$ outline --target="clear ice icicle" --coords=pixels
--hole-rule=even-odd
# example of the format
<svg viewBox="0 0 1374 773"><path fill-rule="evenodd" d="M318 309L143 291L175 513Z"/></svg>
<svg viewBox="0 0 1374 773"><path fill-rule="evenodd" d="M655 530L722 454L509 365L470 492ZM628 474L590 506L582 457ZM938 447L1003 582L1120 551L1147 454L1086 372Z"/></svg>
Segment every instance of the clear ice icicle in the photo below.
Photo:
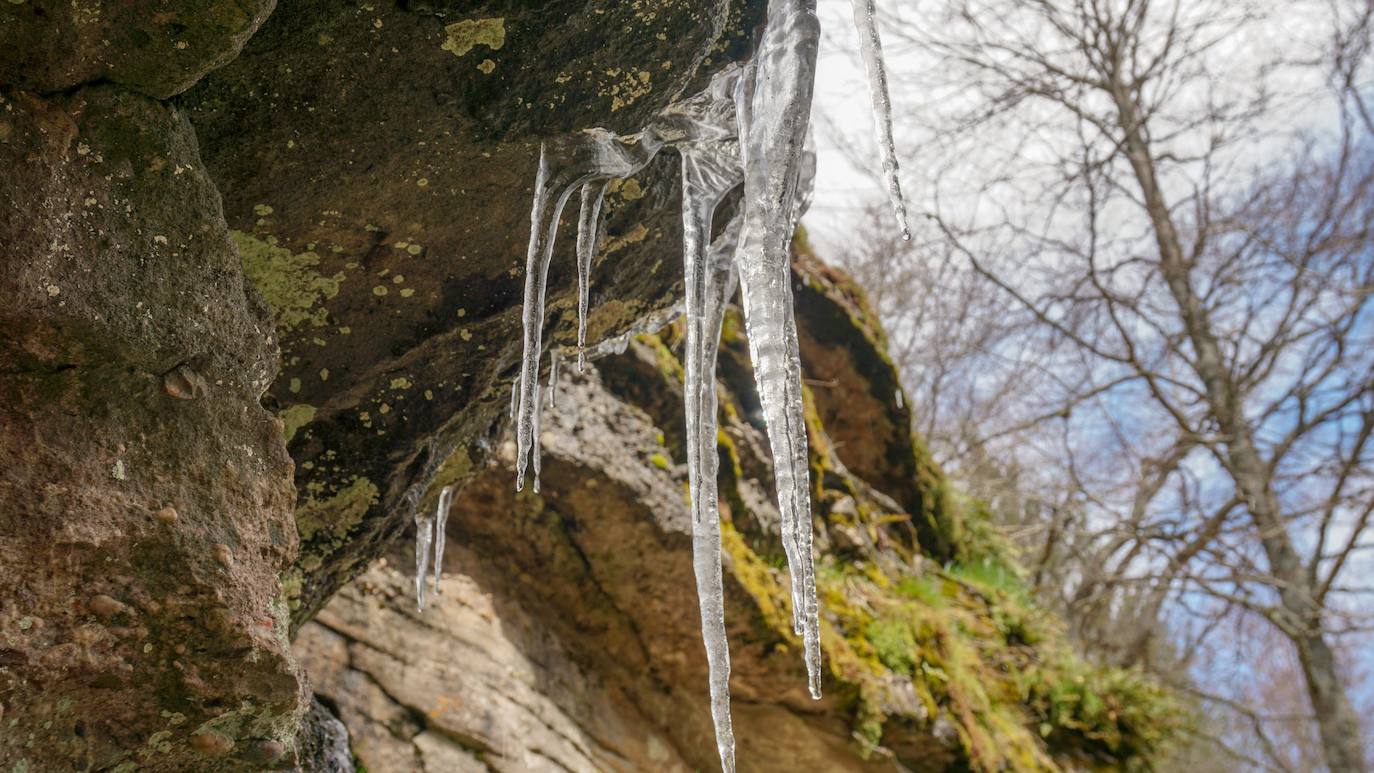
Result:
<svg viewBox="0 0 1374 773"><path fill-rule="evenodd" d="M746 123L741 125L745 169L744 188L745 221L736 259L742 288L747 329L756 381L773 456L785 551L788 555L793 581L794 615L803 635L810 693L819 699L821 671L819 616L814 574L808 452L801 384L800 359L792 304L790 246L810 114L819 36L814 0L771 0L759 53L752 97Z"/></svg>
<svg viewBox="0 0 1374 773"><path fill-rule="evenodd" d="M899 168L892 126L892 107L877 18L876 0L851 0L854 20L859 39L860 50L868 76L874 121L888 196L903 237L906 241L911 238L906 209L899 179Z"/></svg>
<svg viewBox="0 0 1374 773"><path fill-rule="evenodd" d="M585 372L585 344L589 303L590 275L591 263L595 253L601 211L607 186L606 182L589 182L582 186L577 249L579 287L578 306L578 372Z"/></svg>
<svg viewBox="0 0 1374 773"><path fill-rule="evenodd" d="M734 770L734 738L730 713L728 644L725 627L717 480L718 467L715 365L725 308L735 289L733 254L740 221L737 215L708 256L706 247L715 213L724 196L743 182L736 139L720 139L722 123L726 134L732 133L734 74L716 80L707 100L695 100L696 115L686 114L683 128L691 138L679 145L682 161L682 213L686 324L684 403L687 432L687 451L692 510L693 559L703 636L708 661L711 708L722 769L729 773Z"/></svg>
<svg viewBox="0 0 1374 773"><path fill-rule="evenodd" d="M415 553L415 586L418 611L423 611L425 603L425 594L429 568L430 553L434 531L434 516L421 510L417 510L414 519L416 530Z"/></svg>
<svg viewBox="0 0 1374 773"><path fill-rule="evenodd" d="M537 474L537 437L538 367L543 344L542 331L548 270L563 209L571 195L586 183L631 175L654 157L662 143L650 132L623 138L602 129L592 129L557 144L541 143L539 164L534 187L522 314L523 330L523 352L516 390L517 491L522 489L531 453L535 453Z"/></svg>
<svg viewBox="0 0 1374 773"><path fill-rule="evenodd" d="M558 373L560 358L559 351L555 349L550 354L550 371L549 380L547 388L548 392L548 407L552 408L556 408L556 400Z"/></svg>
<svg viewBox="0 0 1374 773"><path fill-rule="evenodd" d="M441 490L436 511L432 515L418 509L414 518L416 530L415 555L416 570L414 578L418 611L424 611L426 596L426 585L429 578L429 567L432 547L433 553L433 570L434 592L439 594L443 557L446 539L446 525L449 515L453 492L453 486L446 486Z"/></svg>
<svg viewBox="0 0 1374 773"><path fill-rule="evenodd" d="M446 525L451 507L453 491L453 486L445 486L440 493L437 506L434 527L434 591L437 596L440 592L440 586L443 564L443 559L446 543Z"/></svg>

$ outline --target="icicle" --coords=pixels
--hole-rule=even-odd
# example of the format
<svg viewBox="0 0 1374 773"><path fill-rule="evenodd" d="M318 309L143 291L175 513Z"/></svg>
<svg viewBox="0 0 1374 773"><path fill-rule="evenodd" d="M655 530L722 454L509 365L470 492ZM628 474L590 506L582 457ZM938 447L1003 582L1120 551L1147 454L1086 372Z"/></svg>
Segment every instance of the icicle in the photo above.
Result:
<svg viewBox="0 0 1374 773"><path fill-rule="evenodd" d="M808 131L819 35L814 0L772 0L759 52L752 98L740 97L751 105L741 124L745 165L745 221L736 259L742 285L746 322L757 386L773 453L784 546L788 554L793 583L794 615L803 636L811 696L820 697L821 656L813 558L808 455L795 320L793 316L789 251L804 145Z"/></svg>
<svg viewBox="0 0 1374 773"><path fill-rule="evenodd" d="M535 403L532 420L533 454L533 493L540 494L540 478L542 463L540 447L541 446L540 429L542 410L541 388L536 384L534 399Z"/></svg>
<svg viewBox="0 0 1374 773"><path fill-rule="evenodd" d="M683 307L679 304L664 310L651 314L621 334L603 339L586 350L587 359L592 360L612 354L623 354L628 347L629 342L639 335L656 333L683 315Z"/></svg>
<svg viewBox="0 0 1374 773"><path fill-rule="evenodd" d="M434 529L434 517L418 509L414 517L416 531L415 554L416 569L414 578L418 610L422 612L425 604L425 590L428 576L430 553Z"/></svg>
<svg viewBox="0 0 1374 773"><path fill-rule="evenodd" d="M859 39L860 49L868 76L874 120L888 195L904 240L911 238L905 205L899 179L899 169L892 127L892 108L878 25L875 0L852 0L853 16Z"/></svg>
<svg viewBox="0 0 1374 773"><path fill-rule="evenodd" d="M548 353L548 405L551 408L558 408L558 350L554 349Z"/></svg>
<svg viewBox="0 0 1374 773"><path fill-rule="evenodd" d="M702 266L700 292L689 300L688 325L685 398L688 426L688 451L693 520L693 556L704 642L707 653L711 707L719 753L725 773L734 771L734 739L730 710L729 676L730 670L728 642L725 629L718 483L717 403L715 389L715 366L725 309L737 286L731 253L723 261L712 259L720 255L701 255L698 244L695 263ZM719 241L727 241L732 254L740 221L737 217ZM684 224L691 217L684 208ZM684 173L689 163L684 156Z"/></svg>
<svg viewBox="0 0 1374 773"><path fill-rule="evenodd" d="M538 374L548 270L563 209L574 191L592 181L628 176L644 166L654 157L662 143L651 131L623 139L600 128L584 132L551 149L548 143L542 144L531 212L531 230L528 248L522 317L523 327L523 353L517 385L518 397L516 416L517 454L517 491L522 489L531 451L537 455L535 422L537 414Z"/></svg>
<svg viewBox="0 0 1374 773"><path fill-rule="evenodd" d="M734 74L717 78L707 99L696 101L680 126L691 140L682 145L682 212L687 331L684 394L687 434L687 451L692 508L694 570L710 678L711 707L722 768L728 773L734 772L734 738L730 713L728 644L725 627L717 480L718 467L715 364L725 307L734 291L732 252L739 225L738 216L721 240L729 242L724 262L718 252L708 256L706 248L714 215L723 197L743 182L736 140L718 138L732 134Z"/></svg>
<svg viewBox="0 0 1374 773"><path fill-rule="evenodd" d="M585 372L585 348L586 330L589 302L590 274L591 263L594 256L598 233L601 210L607 186L606 183L589 182L582 186L577 251L579 286L578 309L578 372Z"/></svg>
<svg viewBox="0 0 1374 773"><path fill-rule="evenodd" d="M440 585L446 541L446 526L451 506L453 491L453 486L446 486L440 491L434 526L434 591L437 596L440 592Z"/></svg>

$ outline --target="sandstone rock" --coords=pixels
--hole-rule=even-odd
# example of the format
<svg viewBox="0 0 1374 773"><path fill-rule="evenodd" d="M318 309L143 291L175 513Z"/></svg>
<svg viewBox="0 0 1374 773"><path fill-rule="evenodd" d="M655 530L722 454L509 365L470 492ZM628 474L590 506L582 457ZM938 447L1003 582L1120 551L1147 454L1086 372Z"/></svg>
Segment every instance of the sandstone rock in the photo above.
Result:
<svg viewBox="0 0 1374 773"><path fill-rule="evenodd" d="M177 596L199 606L221 591L235 615L273 617L279 574L296 554L286 450L257 397L276 372L271 327L245 285L214 188L199 161L195 137L183 113L147 97L104 84L46 97L0 88L0 120L12 129L0 149L0 370L0 627L6 634L0 690L10 710L0 741L0 768L26 763L31 770L116 767L125 761L148 771L194 771L199 759L188 742L191 730L246 701L255 709L231 718L259 737L290 738L307 695L280 628L257 629L247 638L221 638L171 607L139 616L147 637L89 623L90 582L98 578L112 600ZM169 400L159 377L179 363L189 363L217 384L215 400ZM229 535L249 548L228 572L215 562L211 547ZM148 515L166 502L177 502L182 514L174 531ZM192 642L180 670L162 656L184 642ZM62 710L46 715L36 710L42 696L62 699ZM102 599L91 610L107 618L116 608ZM195 673L203 689L193 689L183 673Z"/></svg>

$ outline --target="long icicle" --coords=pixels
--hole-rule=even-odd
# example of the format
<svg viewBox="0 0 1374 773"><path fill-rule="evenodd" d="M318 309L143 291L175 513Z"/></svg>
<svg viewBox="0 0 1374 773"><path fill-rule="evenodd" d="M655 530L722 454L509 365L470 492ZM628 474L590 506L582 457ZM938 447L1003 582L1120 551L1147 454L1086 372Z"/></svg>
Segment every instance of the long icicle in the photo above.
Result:
<svg viewBox="0 0 1374 773"><path fill-rule="evenodd" d="M445 486L440 493L437 506L434 527L434 594L440 595L443 560L446 543L446 525L449 517L454 489L453 486Z"/></svg>
<svg viewBox="0 0 1374 773"><path fill-rule="evenodd" d="M531 448L537 443L538 371L542 342L543 319L548 270L559 219L567 196L550 191L550 168L547 147L541 144L538 172L536 177L531 219L531 232L527 255L523 313L523 357L517 385L516 433L517 437L517 470L516 491L522 491ZM551 193L557 198L550 202Z"/></svg>
<svg viewBox="0 0 1374 773"><path fill-rule="evenodd" d="M876 0L852 0L852 9L861 53L868 76L874 121L888 196L904 240L910 240L911 236L905 204L899 178L899 167L892 125L892 107L877 18Z"/></svg>
<svg viewBox="0 0 1374 773"><path fill-rule="evenodd" d="M818 605L815 592L809 474L799 358L791 292L790 245L799 173L808 129L819 35L814 0L772 0L760 48L748 126L742 126L744 137L746 219L736 260L740 274L751 355L774 462L785 549L790 542L795 607L798 595L809 687L812 697L820 698L821 659Z"/></svg>
<svg viewBox="0 0 1374 773"><path fill-rule="evenodd" d="M579 288L578 303L578 372L585 372L585 345L589 304L590 276L591 265L595 252L600 219L600 214L608 184L603 182L590 182L582 185L577 248Z"/></svg>
<svg viewBox="0 0 1374 773"><path fill-rule="evenodd" d="M684 406L686 415L688 464L693 518L693 556L704 642L710 675L711 707L722 768L728 773L734 771L734 741L729 705L729 651L725 628L717 481L718 455L716 434L715 359L725 306L732 292L733 265L727 260L723 268L706 251L714 213L723 197L742 182L735 144L709 141L698 147L687 145L680 148L682 159L682 213L687 336L685 354ZM733 252L733 231L722 236ZM733 153L721 152L733 148Z"/></svg>

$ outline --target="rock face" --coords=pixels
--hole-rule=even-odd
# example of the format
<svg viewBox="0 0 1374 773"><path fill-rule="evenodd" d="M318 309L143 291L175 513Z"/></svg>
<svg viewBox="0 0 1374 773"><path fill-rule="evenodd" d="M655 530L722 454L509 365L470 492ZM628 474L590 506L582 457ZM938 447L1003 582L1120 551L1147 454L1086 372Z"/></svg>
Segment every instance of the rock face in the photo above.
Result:
<svg viewBox="0 0 1374 773"><path fill-rule="evenodd" d="M598 361L584 375L566 367L541 425L544 457L541 494L513 492L514 450L510 442L464 484L451 509L443 589L420 614L414 607L413 557L399 548L344 589L303 629L295 647L318 692L334 704L352 733L354 752L369 771L442 770L707 770L717 768L693 580L681 415L680 329L632 342L627 353ZM841 275L803 254L796 264L799 320L808 375L823 369L830 379L812 379L808 402L828 696L818 703L807 697L799 643L792 631L769 465L738 316L727 323L721 380L727 604L739 769L752 771L849 770L1043 769L1128 762L1155 744L1160 696L1134 677L1087 668L1065 652L1057 631L1040 619L996 546L981 541L909 433L884 431L909 421L864 304ZM898 499L922 502L938 519L956 557L947 569L925 560L919 532ZM1059 692L1070 683L1102 704L1091 711ZM840 459L853 447L856 459L887 491L859 476ZM835 434L819 416L835 411ZM902 480L899 469L922 472Z"/></svg>
<svg viewBox="0 0 1374 773"><path fill-rule="evenodd" d="M194 769L210 756L232 770L242 751L259 741L290 744L308 693L287 648L287 611L277 579L296 554L291 465L277 422L257 401L276 371L271 321L246 283L213 186L199 160L195 136L183 112L116 86L89 86L55 97L8 90L0 98L0 298L0 579L0 701L5 707L0 760L17 770L109 769L121 765L171 771Z"/></svg>
<svg viewBox="0 0 1374 773"><path fill-rule="evenodd" d="M715 765L690 563L679 378L673 331L645 338L586 374L564 373L560 406L548 413L543 495L515 495L500 441L516 357L530 194L540 145L598 125L625 134L750 50L763 0L420 0L273 4L270 0L10 1L0 11L0 490L0 770L352 770L354 754L371 770L710 769ZM796 270L806 371L828 673L826 701L807 698L789 615L765 445L738 319L731 320L723 353L722 489L741 769L1041 768L1121 763L1147 756L1163 735L1160 696L1131 675L1100 672L1075 661L1035 613L972 506L958 501L913 436L879 329L846 279L803 254ZM613 184L593 280L591 339L615 335L672 303L680 281L677 168L666 154L634 178ZM457 486L445 592L423 616L412 611L402 535L444 484ZM573 239L563 239L550 278L549 341L567 346L574 327Z"/></svg>
<svg viewBox="0 0 1374 773"><path fill-rule="evenodd" d="M483 445L509 398L509 380L519 354L519 317L532 188L541 141L597 125L628 134L743 48L763 2L681 0L517 3L411 2L367 5L331 0L280 7L237 59L183 97L225 198L225 209L250 276L273 307L282 349L282 373L265 400L286 421L300 495L302 554L288 583L295 622L306 619L399 533L440 465L456 453L479 463ZM609 220L594 275L592 338L615 332L670 300L679 278L676 164L665 156L639 177L618 186L608 198ZM549 320L555 338L566 343L575 315L573 237L562 239L550 278Z"/></svg>
<svg viewBox="0 0 1374 773"><path fill-rule="evenodd" d="M207 72L231 60L274 8L275 0L196 0L187 3L170 0L127 0L123 2L64 2L57 0L10 0L0 17L0 84L38 92L55 92L98 81L109 82L157 98L168 98L190 87Z"/></svg>

